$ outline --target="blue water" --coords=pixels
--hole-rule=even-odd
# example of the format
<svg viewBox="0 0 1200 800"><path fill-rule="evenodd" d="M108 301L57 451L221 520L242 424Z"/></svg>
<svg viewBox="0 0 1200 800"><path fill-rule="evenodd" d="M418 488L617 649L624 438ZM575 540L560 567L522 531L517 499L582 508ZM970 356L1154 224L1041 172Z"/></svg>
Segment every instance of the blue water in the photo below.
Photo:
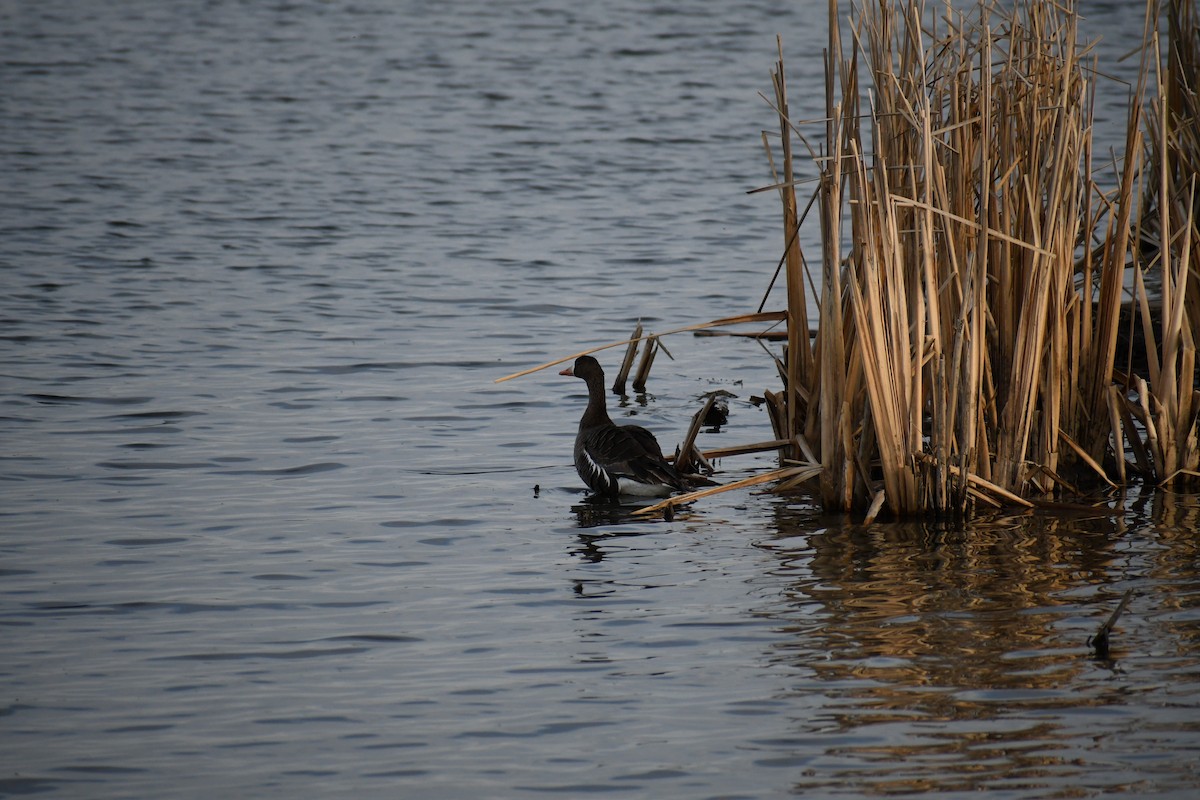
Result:
<svg viewBox="0 0 1200 800"><path fill-rule="evenodd" d="M930 524L863 525L821 515L809 496L737 491L711 498L669 523L586 501L569 456L583 385L548 370L500 385L495 378L628 335L637 321L656 331L756 309L782 246L776 198L745 192L770 181L759 133L778 125L760 98L782 33L795 118L820 116L824 3L470 3L361 2L49 3L0 3L0 796L529 798L598 795L669 798L984 794L989 797L1192 796L1200 788L1199 505L1195 496L1135 491L1114 514L996 517L959 531ZM749 340L678 336L656 360L647 394L612 400L614 415L652 427L670 449L708 390L733 391L729 425L701 439L706 448L771 439L769 422L749 397L778 386L769 356ZM1087 10L1107 53L1128 51L1141 14L1097 3ZM1085 642L1127 589L1135 590L1108 660L1096 660ZM773 465L767 455L724 461L722 481ZM1113 83L1097 106L1115 116L1125 88Z"/></svg>

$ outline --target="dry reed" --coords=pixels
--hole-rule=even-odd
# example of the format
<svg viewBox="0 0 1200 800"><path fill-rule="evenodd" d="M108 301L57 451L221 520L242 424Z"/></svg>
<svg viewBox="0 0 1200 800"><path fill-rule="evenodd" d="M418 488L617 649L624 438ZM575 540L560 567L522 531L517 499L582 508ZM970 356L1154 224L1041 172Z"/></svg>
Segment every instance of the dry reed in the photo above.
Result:
<svg viewBox="0 0 1200 800"><path fill-rule="evenodd" d="M784 208L789 339L781 371L786 391L768 398L779 439L792 442L798 459L801 443L816 442L822 501L829 510L889 508L895 514L968 511L976 502L1005 503L1070 490L1085 477L1126 480L1126 441L1138 465L1163 482L1197 471L1195 340L1200 311L1196 230L1196 27L1191 4L1175 0L1166 76L1157 73L1155 8L1148 9L1147 55L1131 110L1121 183L1107 194L1094 183L1090 169L1094 68L1070 5L1025 1L1005 15L982 1L970 18L948 7L936 18L921 2L867 3L853 10L846 54L836 0L830 0L824 152L816 160L822 248L818 332L809 343L791 140L800 133L789 117L782 56L773 73L774 106L780 120L783 170L772 175ZM1132 267L1150 380L1125 371L1121 386L1113 382L1129 263ZM1145 289L1143 272L1153 267L1161 277L1161 310ZM1151 95L1145 139L1152 141L1150 167L1143 158L1142 94ZM1151 230L1160 244L1146 262ZM1101 246L1084 247L1098 232Z"/></svg>

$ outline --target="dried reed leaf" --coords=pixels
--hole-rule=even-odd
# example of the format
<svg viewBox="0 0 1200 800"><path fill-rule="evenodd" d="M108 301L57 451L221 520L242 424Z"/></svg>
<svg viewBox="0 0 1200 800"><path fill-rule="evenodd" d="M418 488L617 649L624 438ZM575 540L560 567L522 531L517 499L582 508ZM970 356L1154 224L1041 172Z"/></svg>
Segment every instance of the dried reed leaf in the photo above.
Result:
<svg viewBox="0 0 1200 800"><path fill-rule="evenodd" d="M819 464L807 464L803 466L802 471L782 481L771 489L777 493L787 492L819 477L824 468Z"/></svg>
<svg viewBox="0 0 1200 800"><path fill-rule="evenodd" d="M897 205L909 206L921 209L961 224L985 234L990 238L1002 241L1042 256L1050 256L1054 254L1037 244L1028 242L1006 233L1001 230L981 225L976 221L943 209L936 208L927 203L904 197L896 197L891 200Z"/></svg>

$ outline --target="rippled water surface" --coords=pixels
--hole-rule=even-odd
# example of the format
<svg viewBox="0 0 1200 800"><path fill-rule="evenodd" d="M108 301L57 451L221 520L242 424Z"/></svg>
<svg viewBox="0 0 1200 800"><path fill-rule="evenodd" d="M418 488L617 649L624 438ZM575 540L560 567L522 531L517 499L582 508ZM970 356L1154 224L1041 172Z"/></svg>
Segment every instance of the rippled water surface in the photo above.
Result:
<svg viewBox="0 0 1200 800"><path fill-rule="evenodd" d="M756 308L780 250L776 200L745 191L769 181L758 132L775 124L761 100L778 33L784 36L796 119L820 115L824 3L314 2L0 2L0 637L0 797L642 797L931 796L983 792L987 797L1192 796L1200 789L1200 505L1194 495L1135 493L1112 514L993 517L962 531L925 524L864 526L820 515L809 498L731 491L667 523L586 501L569 459L583 385L547 371L498 385L496 377L626 335L638 319L657 331ZM778 384L766 353L748 340L674 337L654 367L648 393L611 402L673 446L707 390L733 391L729 425L701 439L706 448L771 438L768 421L748 397ZM1109 53L1130 50L1141 16L1121 5L1084 4ZM1086 639L1131 588L1109 659L1095 659ZM753 455L725 461L721 479L744 477L773 463ZM1125 88L1111 84L1098 113L1119 116Z"/></svg>

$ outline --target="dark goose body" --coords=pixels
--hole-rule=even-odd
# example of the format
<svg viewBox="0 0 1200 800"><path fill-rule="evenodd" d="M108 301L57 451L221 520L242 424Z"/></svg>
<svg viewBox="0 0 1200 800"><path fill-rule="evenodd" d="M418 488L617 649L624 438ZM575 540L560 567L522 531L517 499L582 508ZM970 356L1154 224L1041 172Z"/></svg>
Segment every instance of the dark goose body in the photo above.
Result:
<svg viewBox="0 0 1200 800"><path fill-rule="evenodd" d="M574 447L574 461L578 473L590 489L601 496L614 497L621 495L650 496L665 496L675 490L688 490L687 481L664 458L660 447L653 434L645 428L637 425L616 425L607 414L603 369L592 356L580 356L572 367L559 374L582 378L588 386L588 404L581 419Z"/></svg>

